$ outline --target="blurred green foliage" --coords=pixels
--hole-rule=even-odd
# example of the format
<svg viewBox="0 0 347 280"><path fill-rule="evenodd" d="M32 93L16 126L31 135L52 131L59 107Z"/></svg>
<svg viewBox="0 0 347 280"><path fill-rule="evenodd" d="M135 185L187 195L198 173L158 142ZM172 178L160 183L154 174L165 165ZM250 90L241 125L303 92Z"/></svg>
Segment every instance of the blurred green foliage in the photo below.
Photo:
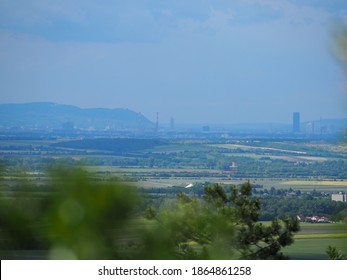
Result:
<svg viewBox="0 0 347 280"><path fill-rule="evenodd" d="M327 251L326 249L326 254L327 254L330 260L342 260L346 259L346 256L343 255L340 249L339 251L335 246L328 246Z"/></svg>
<svg viewBox="0 0 347 280"><path fill-rule="evenodd" d="M112 258L117 257L117 251L113 246L116 241L120 231L130 217L135 206L136 200L135 191L131 187L118 184L96 184L91 182L84 173L80 171L58 170L53 176L53 192L56 193L52 196L45 220L49 226L47 234L51 245L50 257L54 259L67 257L63 254L71 254L71 257L82 259L95 259Z"/></svg>
<svg viewBox="0 0 347 280"><path fill-rule="evenodd" d="M42 258L59 259L105 259L120 258L119 249L122 244L118 241L122 231L132 214L138 199L134 188L115 183L96 183L91 181L83 171L76 169L59 168L51 172L50 191L40 198L35 197L35 186L23 186L27 194L12 198L0 197L0 251L2 258L17 258L16 251L37 250L43 250Z"/></svg>

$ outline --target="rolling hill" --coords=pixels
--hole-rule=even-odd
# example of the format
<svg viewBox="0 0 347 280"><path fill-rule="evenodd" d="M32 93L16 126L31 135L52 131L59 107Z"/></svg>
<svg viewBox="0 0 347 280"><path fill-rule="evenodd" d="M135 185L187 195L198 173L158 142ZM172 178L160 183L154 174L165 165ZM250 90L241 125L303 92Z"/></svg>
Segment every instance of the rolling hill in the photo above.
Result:
<svg viewBox="0 0 347 280"><path fill-rule="evenodd" d="M74 129L107 130L144 130L153 128L154 124L141 114L127 109L118 108L116 109L92 108L83 109L72 105L66 105L44 102L38 102L36 103L6 104L0 104L0 126L10 128L12 127L34 129Z"/></svg>

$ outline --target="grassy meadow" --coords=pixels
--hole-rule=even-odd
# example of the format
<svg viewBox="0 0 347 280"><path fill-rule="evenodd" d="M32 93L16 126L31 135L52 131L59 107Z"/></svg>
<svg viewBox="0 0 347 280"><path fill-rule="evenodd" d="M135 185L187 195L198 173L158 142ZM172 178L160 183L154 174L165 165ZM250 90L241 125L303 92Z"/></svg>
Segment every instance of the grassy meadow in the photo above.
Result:
<svg viewBox="0 0 347 280"><path fill-rule="evenodd" d="M290 246L284 249L283 252L288 255L292 259L310 259L308 260L328 259L328 256L325 251L327 250L328 246L334 246L338 249L347 257L347 224L331 223L325 224L300 223L301 229L295 236L295 242Z"/></svg>

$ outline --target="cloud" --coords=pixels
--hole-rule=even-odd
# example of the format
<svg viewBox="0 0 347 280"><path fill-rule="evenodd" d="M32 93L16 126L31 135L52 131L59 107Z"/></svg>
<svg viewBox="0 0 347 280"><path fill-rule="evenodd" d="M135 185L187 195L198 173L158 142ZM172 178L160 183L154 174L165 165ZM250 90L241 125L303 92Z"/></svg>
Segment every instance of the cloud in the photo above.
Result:
<svg viewBox="0 0 347 280"><path fill-rule="evenodd" d="M325 24L333 18L334 14L328 10L318 7L306 6L303 4L299 6L290 1L276 0L278 1L272 0L259 0L258 2L268 6L275 10L280 11L283 15L284 20L291 24L303 25L308 24Z"/></svg>
<svg viewBox="0 0 347 280"><path fill-rule="evenodd" d="M76 1L62 0L58 1L50 0L0 0L0 29L9 31L25 33L57 41L106 42L110 43L119 42L157 42L165 39L183 30L192 30L202 32L206 34L224 30L231 27L265 24L271 22L285 21L289 23L299 25L325 23L338 14L343 15L343 9L338 11L329 9L325 6L316 6L300 4L294 1L278 0L252 0L214 1L210 0L194 1L185 1L181 0L173 1L148 0L138 1L118 1L110 0L96 1L90 0Z"/></svg>
<svg viewBox="0 0 347 280"><path fill-rule="evenodd" d="M2 26L15 27L21 27L25 28L32 27L36 27L43 25L51 24L57 21L67 21L77 23L83 23L86 19L86 15L83 9L78 3L77 1L69 1L63 0L59 1L49 0L33 0L29 1L21 0L2 0L0 3L1 8L0 13Z"/></svg>

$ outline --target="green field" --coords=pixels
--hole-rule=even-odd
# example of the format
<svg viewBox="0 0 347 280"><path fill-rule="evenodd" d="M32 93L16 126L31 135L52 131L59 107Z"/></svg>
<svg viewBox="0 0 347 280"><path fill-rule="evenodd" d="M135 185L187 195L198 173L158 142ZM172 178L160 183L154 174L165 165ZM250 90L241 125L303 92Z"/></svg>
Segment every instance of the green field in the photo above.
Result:
<svg viewBox="0 0 347 280"><path fill-rule="evenodd" d="M338 180L340 181L332 180L323 180L319 181L315 180L289 180L287 181L283 181L279 184L278 188L291 188L295 190L308 191L312 191L312 190L329 192L333 191L334 192L342 191L343 192L347 192L347 181L345 180Z"/></svg>
<svg viewBox="0 0 347 280"><path fill-rule="evenodd" d="M325 251L327 250L328 246L334 246L338 249L347 257L347 224L321 224L301 223L301 231L295 235L295 240L294 244L284 249L283 252L288 255L292 259L309 259L313 260L324 259L328 259L328 256Z"/></svg>
<svg viewBox="0 0 347 280"><path fill-rule="evenodd" d="M347 180L333 180L325 179L320 180L312 179L298 180L271 178L261 178L257 179L251 178L235 178L232 172L216 170L185 168L151 168L135 167L121 168L113 166L89 166L85 168L92 173L98 172L105 173L107 177L112 175L128 176L137 178L140 186L150 187L151 184L156 187L164 187L181 186L185 184L185 182L192 183L198 183L207 181L212 183L231 184L237 185L248 180L253 184L262 185L265 189L269 189L273 187L277 189L288 189L299 190L305 192L309 192L314 190L320 192L347 192ZM170 176L167 175L169 172Z"/></svg>

